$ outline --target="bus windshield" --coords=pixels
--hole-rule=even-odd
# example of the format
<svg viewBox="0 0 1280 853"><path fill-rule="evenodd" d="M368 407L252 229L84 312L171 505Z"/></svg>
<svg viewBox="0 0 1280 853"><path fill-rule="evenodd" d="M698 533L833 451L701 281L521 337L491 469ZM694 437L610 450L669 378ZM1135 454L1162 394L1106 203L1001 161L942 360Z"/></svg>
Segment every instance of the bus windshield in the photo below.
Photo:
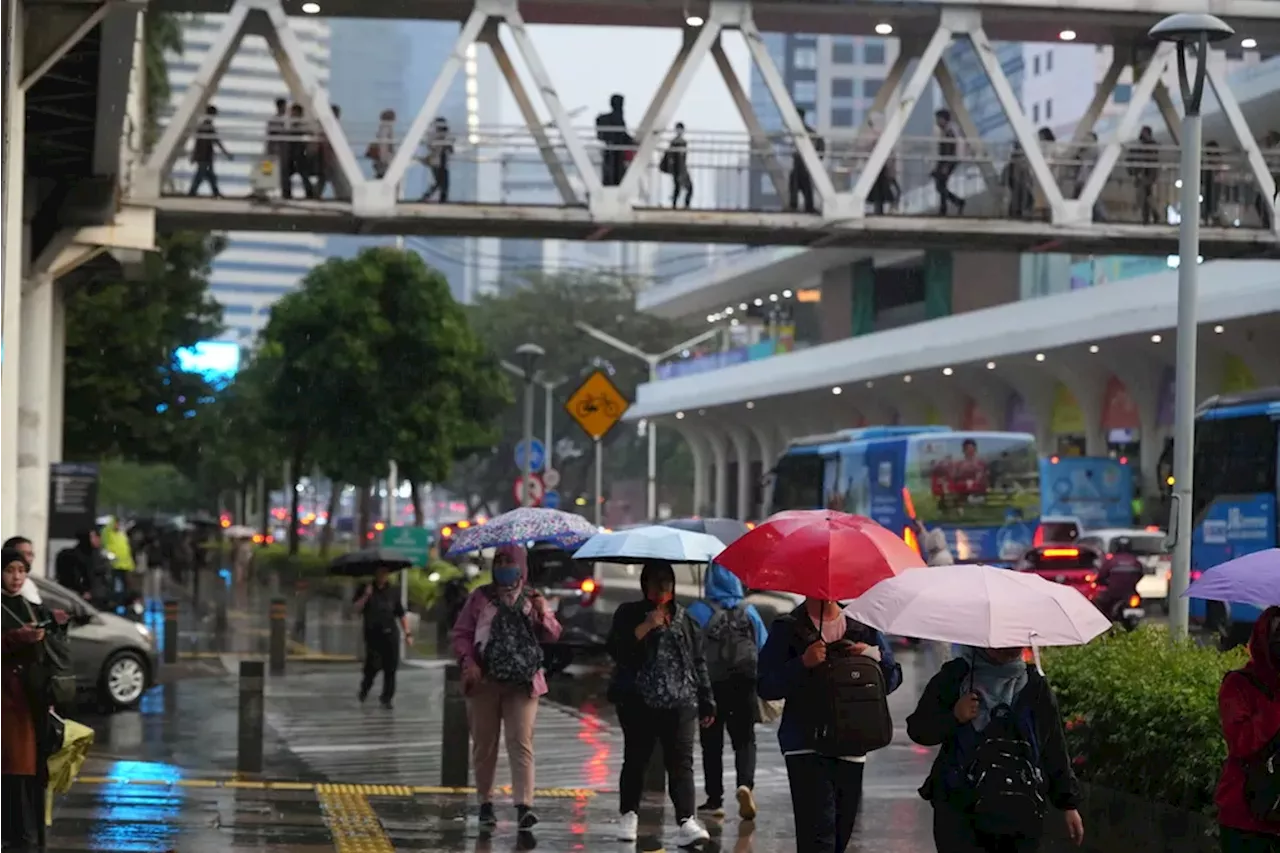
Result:
<svg viewBox="0 0 1280 853"><path fill-rule="evenodd" d="M774 472L772 496L770 503L770 513L800 509L821 509L824 505L824 478L825 462L823 457L816 453L784 454L779 460Z"/></svg>

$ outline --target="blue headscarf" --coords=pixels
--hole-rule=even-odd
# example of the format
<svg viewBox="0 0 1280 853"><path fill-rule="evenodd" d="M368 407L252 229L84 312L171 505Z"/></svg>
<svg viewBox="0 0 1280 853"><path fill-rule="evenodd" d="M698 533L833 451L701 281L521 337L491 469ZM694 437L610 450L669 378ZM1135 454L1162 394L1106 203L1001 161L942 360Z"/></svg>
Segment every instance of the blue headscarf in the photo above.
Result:
<svg viewBox="0 0 1280 853"><path fill-rule="evenodd" d="M972 721L975 730L982 731L990 720L990 711L1002 704L1012 706L1018 695L1028 682L1028 666L1022 659L1016 659L1008 663L995 663L984 649L962 646L962 656L971 666L969 682L971 690L980 696L978 716Z"/></svg>

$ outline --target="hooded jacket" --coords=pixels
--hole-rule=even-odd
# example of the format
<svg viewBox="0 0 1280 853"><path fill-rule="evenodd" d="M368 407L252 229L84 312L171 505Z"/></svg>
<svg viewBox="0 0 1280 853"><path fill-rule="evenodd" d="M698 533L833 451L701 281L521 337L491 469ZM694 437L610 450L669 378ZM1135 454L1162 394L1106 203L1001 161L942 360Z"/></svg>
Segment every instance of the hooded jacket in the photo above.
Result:
<svg viewBox="0 0 1280 853"><path fill-rule="evenodd" d="M704 582L704 599L693 603L687 608L688 615L701 628L705 630L714 612L713 605L727 610L738 606L745 596L745 590L740 580L728 570L718 564L712 563L709 568ZM757 648L763 648L768 635L767 628L754 605L747 605L745 609L755 628Z"/></svg>
<svg viewBox="0 0 1280 853"><path fill-rule="evenodd" d="M1219 824L1249 832L1280 835L1280 824L1264 822L1253 815L1245 796L1246 760L1258 753L1280 732L1280 677L1269 647L1269 626L1273 618L1280 617L1280 606L1266 609L1256 623L1249 643L1250 659L1242 669L1273 691L1269 697L1246 677L1236 672L1228 673L1221 685L1218 699L1221 722L1228 753L1215 794Z"/></svg>

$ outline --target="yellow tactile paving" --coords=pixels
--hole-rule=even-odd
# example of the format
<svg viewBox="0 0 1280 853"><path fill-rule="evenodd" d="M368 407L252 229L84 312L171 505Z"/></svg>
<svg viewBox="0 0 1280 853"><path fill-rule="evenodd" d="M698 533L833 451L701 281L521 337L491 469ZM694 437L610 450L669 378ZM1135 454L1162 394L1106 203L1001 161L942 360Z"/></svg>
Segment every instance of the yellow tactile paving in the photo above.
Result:
<svg viewBox="0 0 1280 853"><path fill-rule="evenodd" d="M353 783L316 783L282 780L184 778L179 780L120 778L105 776L83 775L76 782L85 785L126 785L166 787L205 788L223 788L243 790L265 790L324 793L366 797L405 798L421 795L464 796L476 793L474 787L414 786L395 784ZM606 792L592 789L578 788L547 788L535 790L535 797L555 799L580 799L594 797ZM510 786L499 789L505 793L510 793Z"/></svg>
<svg viewBox="0 0 1280 853"><path fill-rule="evenodd" d="M337 853L394 853L394 846L365 794L356 789L371 787L389 788L398 786L372 786L329 784L321 784L314 787L326 825L329 830Z"/></svg>

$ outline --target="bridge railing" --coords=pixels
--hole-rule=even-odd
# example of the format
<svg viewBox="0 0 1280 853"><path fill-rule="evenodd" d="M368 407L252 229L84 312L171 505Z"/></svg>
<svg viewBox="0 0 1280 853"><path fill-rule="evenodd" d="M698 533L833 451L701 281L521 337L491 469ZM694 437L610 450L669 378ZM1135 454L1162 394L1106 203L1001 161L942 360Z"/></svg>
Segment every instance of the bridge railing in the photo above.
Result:
<svg viewBox="0 0 1280 853"><path fill-rule="evenodd" d="M1048 201L1015 143L958 140L954 156L940 157L937 137L902 138L872 189L868 211L888 215L938 215L942 210L940 171L948 172L946 214L996 219L1048 220ZM546 127L544 146L522 127L478 127L447 136L451 203L471 203L562 206L566 190L572 204L585 205L585 190L558 131ZM806 207L804 170L787 133L754 140L743 133L691 131L684 136L691 209L710 211L773 211ZM229 161L217 150L214 163L223 195L278 198L290 157L299 171L313 179L326 175L324 199L343 199L348 192L322 136L303 127L289 136L269 139L264 121L217 120L215 137L233 158ZM1093 214L1096 221L1170 224L1178 221L1180 153L1176 146L1127 146L1099 195ZM1243 152L1219 147L1206 152L1202 190L1205 224L1221 227L1263 228L1258 188ZM1104 149L1101 144L1046 142L1041 148L1052 178L1066 199L1077 199ZM864 169L874 140L835 137L825 140L822 162L837 192L851 190ZM684 191L677 195L666 152L672 151L672 136L666 133L651 163L644 164L637 207L668 207L686 204ZM360 128L348 138L367 179L376 178L381 164L389 162L399 140L376 136L371 128ZM418 202L433 185L431 165L439 163L440 144L433 148L430 137L420 148L399 193L403 203ZM574 129L587 149L593 168L601 170L609 157L628 165L636 150L634 145L609 146L598 141L595 127ZM186 156L178 159L165 191L175 194L189 192L195 164ZM305 200L301 180L290 180L293 201ZM1280 149L1263 152L1280 172ZM552 168L564 177L559 189Z"/></svg>

